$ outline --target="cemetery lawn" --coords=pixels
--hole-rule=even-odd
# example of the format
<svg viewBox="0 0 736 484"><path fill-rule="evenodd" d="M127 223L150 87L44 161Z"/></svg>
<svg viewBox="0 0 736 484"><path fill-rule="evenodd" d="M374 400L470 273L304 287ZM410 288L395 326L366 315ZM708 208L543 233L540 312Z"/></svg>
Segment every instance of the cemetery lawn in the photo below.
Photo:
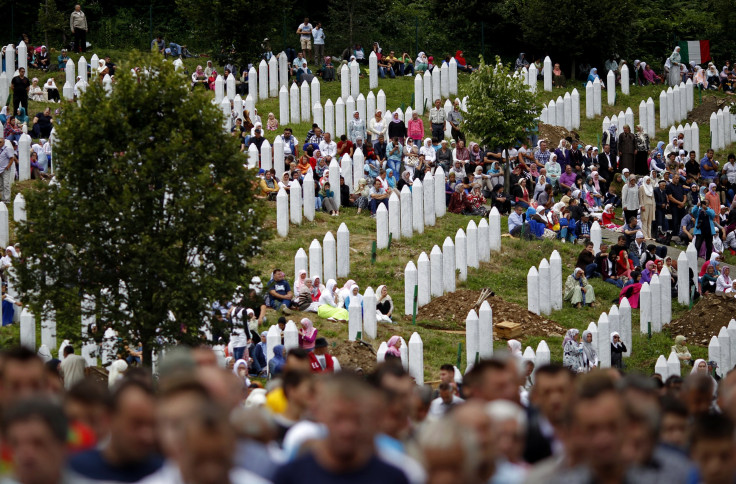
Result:
<svg viewBox="0 0 736 484"><path fill-rule="evenodd" d="M443 332L442 326L455 331L464 329L465 314L456 316L454 323L418 319L414 326L411 316L404 317L404 269L409 259L415 262L422 252L429 254L435 244L441 248L446 236L453 239L459 227L464 229L471 218L478 224L480 218L449 214L437 219L436 227L425 227L425 232L408 239L393 241L389 250L378 250L375 264L371 264L371 249L375 236L375 220L366 214L356 215L356 209L342 208L340 217L332 217L323 212L317 212L313 223L304 219L301 226L290 225L288 238L283 239L276 237L263 243L263 255L252 261L251 266L265 283L274 267L283 268L292 284L294 277L294 256L299 248L307 249L315 238L321 243L326 232L331 231L335 237L341 223L345 222L350 231L350 278L359 283L361 294L369 286L374 289L385 283L394 303L394 324L378 323L378 339L369 342L376 348L394 334L401 335L407 342L414 331L418 332L424 343L425 381L437 380L440 365L447 363L455 364L463 371L466 365L465 334ZM480 290L487 287L504 300L517 304L525 310L527 306L526 276L530 267L549 257L553 250L559 250L563 264L563 282L571 272L583 246L551 241L523 241L503 236L501 253L492 253L490 263L481 263L479 269L468 268L468 279L464 282L457 281L457 289ZM639 333L638 310L632 310L633 355L625 360L626 370L651 374L659 354L669 355L675 337L665 332L652 335L651 339ZM608 312L619 292L617 288L598 279L590 279L596 293L597 307L578 310L565 303L561 311L553 311L549 318L567 329L574 327L582 331L603 312ZM321 335L338 344L347 338L347 324L329 324L329 328L323 328L322 320L313 313L297 313L287 318L298 322L302 317L312 318ZM549 345L553 362L562 363L562 335L541 337L537 336L520 338L524 346L532 346L535 350L540 340L545 339ZM268 226L275 233L275 203L269 202ZM707 357L707 348L691 345L690 350L694 358ZM686 310L678 305L675 297L673 305L673 320ZM507 233L507 218L502 217L502 233ZM504 348L506 343L502 340L494 342L494 348ZM458 365L458 344L462 344L461 358ZM340 288L347 279L340 278L337 283ZM276 313L269 310L268 317L277 317Z"/></svg>
<svg viewBox="0 0 736 484"><path fill-rule="evenodd" d="M294 278L294 255L300 247L307 251L313 239L321 241L328 230L335 235L340 223L345 222L350 230L351 262L350 278L357 281L363 290L386 284L395 304L396 324L379 323L377 340L371 343L375 349L392 334L400 334L407 342L414 331L419 333L424 343L425 381L437 380L440 364L454 363L464 370L466 361L464 334L450 333L435 328L447 323L419 319L414 326L410 318L404 318L403 272L408 260L415 261L424 250L428 255L434 245L441 246L447 236L453 239L458 229L466 227L470 217L448 214L438 219L435 227L426 227L424 234L392 242L390 250L378 250L375 264L371 264L371 245L375 237L375 221L366 214L356 215L355 209L342 209L340 218L318 212L314 222L305 221L300 227L291 225L288 238L282 239L275 237L275 203L269 201L267 223L275 238L263 241L263 254L249 263L265 283L274 267L282 267L291 282ZM502 253L492 253L492 261L468 272L468 280L457 285L458 289L478 290L488 287L505 300L526 308L526 276L529 269L558 249L563 260L563 282L570 273L582 247L548 240L528 242L502 237ZM598 144L603 116L611 116L631 106L638 124L640 101L652 97L658 117L659 96L662 86L631 87L631 96L625 96L618 92L616 106L608 106L605 91L602 96L602 115L591 120L585 119L585 89L581 81L569 81L567 90L557 89L550 93L542 91L542 83L537 84L540 105L577 87L580 96L581 126L578 132L584 144ZM632 310L633 353L625 360L626 370L651 374L659 354L669 355L674 336L665 332L652 335L651 339L639 333L638 310ZM574 327L583 330L603 312L607 312L619 290L594 278L591 282L596 291L598 307L577 310L565 304L562 310L553 312L549 318L566 328ZM379 88L385 91L388 110L405 109L412 104L414 77L400 77L395 79L379 79ZM296 321L305 316L314 319L321 335L338 344L347 338L347 325L327 324L312 313L290 316ZM522 337L522 343L535 349L540 340L545 339L551 349L552 362L562 362L562 335ZM88 63L94 52L101 58L107 55L122 69L128 54L124 51L96 49L85 54ZM65 77L63 70L46 73L34 69L29 72L28 78L38 77L41 85L52 75L62 95ZM321 102L336 101L340 94L340 82L321 83ZM279 116L278 97L256 102L256 106L264 123L270 111ZM19 340L17 324L0 330L0 343ZM708 124L699 122L701 155L710 144ZM301 142L311 126L311 122L288 125ZM31 102L28 113L31 118L45 107L58 108L60 104ZM191 74L198 64L205 65L209 57L185 59L186 70ZM707 348L691 345L690 350L694 358L707 357ZM667 140L667 130L661 130L656 121L657 135L650 141L653 147L658 139ZM459 72L458 83L461 99L469 76ZM679 306L674 298L672 316L677 319L686 309ZM360 83L363 95L369 93L367 72ZM29 188L32 181L13 185L13 197L19 188ZM724 163L728 150L716 152L716 159ZM452 326L455 330L464 328L464 315ZM282 130L264 132L271 142ZM725 97L723 93L708 92L707 96ZM276 314L269 310L268 321L275 321ZM61 328L58 337L59 342L67 337ZM506 341L496 341L494 347L503 348ZM458 346L461 342L463 346L458 365ZM695 107L699 105L699 93L695 91ZM502 221L502 232L506 233L506 217ZM80 55L72 54L71 59L76 63ZM9 208L12 234L12 203ZM429 124L425 119L426 131L429 135Z"/></svg>

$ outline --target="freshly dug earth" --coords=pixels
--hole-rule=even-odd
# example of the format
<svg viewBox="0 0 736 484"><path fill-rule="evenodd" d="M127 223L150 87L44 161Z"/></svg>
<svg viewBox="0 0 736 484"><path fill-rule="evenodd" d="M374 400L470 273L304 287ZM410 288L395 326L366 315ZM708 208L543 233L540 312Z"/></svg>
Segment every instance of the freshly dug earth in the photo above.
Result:
<svg viewBox="0 0 736 484"><path fill-rule="evenodd" d="M706 96L704 95L702 99L702 103L694 108L690 113L687 119L690 123L697 122L701 127L709 123L711 114L723 108L727 105L732 106L731 100L723 98L717 98L714 96ZM697 103L697 93L695 93L696 98L694 103Z"/></svg>
<svg viewBox="0 0 736 484"><path fill-rule="evenodd" d="M736 298L727 298L708 293L695 304L691 310L686 312L678 319L665 326L670 332L673 339L677 335L683 335L688 339L688 343L707 347L712 336L717 336L721 327L728 326L729 321L736 315Z"/></svg>
<svg viewBox="0 0 736 484"><path fill-rule="evenodd" d="M455 323L450 325L437 326L438 329L465 329L465 319L468 313L474 306L480 295L480 291L460 290L441 297L435 298L428 304L419 309L417 316L418 324L430 328L435 327L430 323L424 323L424 321L436 321L444 323ZM565 335L565 329L555 322L530 312L516 304L508 302L497 296L491 296L486 299L492 307L494 324L506 321L522 324L523 336L561 336ZM497 336L494 332L494 339L498 340Z"/></svg>
<svg viewBox="0 0 736 484"><path fill-rule="evenodd" d="M546 139L548 143L548 148L552 151L559 145L559 141L569 136L574 140L581 142L584 146L586 143L580 139L580 135L575 131L568 131L563 127L550 125L543 123L539 123L539 132L538 136L540 140Z"/></svg>
<svg viewBox="0 0 736 484"><path fill-rule="evenodd" d="M328 352L333 356L337 358L340 364L341 368L345 369L354 370L361 368L365 374L372 372L377 363L377 359L376 355L370 347L356 341L351 341L345 340L338 343L336 347L332 347L328 348Z"/></svg>

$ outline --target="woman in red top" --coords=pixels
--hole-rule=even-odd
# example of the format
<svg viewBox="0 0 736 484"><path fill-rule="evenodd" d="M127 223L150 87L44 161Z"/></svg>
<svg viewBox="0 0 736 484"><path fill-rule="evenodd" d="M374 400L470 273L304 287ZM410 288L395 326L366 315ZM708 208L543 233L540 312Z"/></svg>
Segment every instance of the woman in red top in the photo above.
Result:
<svg viewBox="0 0 736 484"><path fill-rule="evenodd" d="M455 55L455 59L457 63L457 69L465 72L469 72L473 70L472 66L468 65L466 60L463 56L463 52L461 50L457 50Z"/></svg>

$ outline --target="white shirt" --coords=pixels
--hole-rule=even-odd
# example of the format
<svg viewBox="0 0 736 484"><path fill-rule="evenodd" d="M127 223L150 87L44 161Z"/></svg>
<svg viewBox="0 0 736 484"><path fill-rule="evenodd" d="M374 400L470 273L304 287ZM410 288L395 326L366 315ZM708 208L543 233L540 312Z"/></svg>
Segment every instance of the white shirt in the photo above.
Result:
<svg viewBox="0 0 736 484"><path fill-rule="evenodd" d="M173 462L167 462L163 467L153 474L140 481L139 484L185 484L179 469ZM229 480L231 484L269 484L270 482L251 472L243 469L233 468L229 474Z"/></svg>
<svg viewBox="0 0 736 484"><path fill-rule="evenodd" d="M324 156L330 156L335 158L337 154L337 149L336 144L333 140L328 143L324 140L319 143L320 153Z"/></svg>
<svg viewBox="0 0 736 484"><path fill-rule="evenodd" d="M312 35L314 39L314 44L317 45L324 45L325 36L322 28L314 28L312 31Z"/></svg>
<svg viewBox="0 0 736 484"><path fill-rule="evenodd" d="M312 34L313 27L311 23L308 23L304 24L300 24L299 29L303 32L299 35L301 35L301 39L310 39L310 38Z"/></svg>
<svg viewBox="0 0 736 484"><path fill-rule="evenodd" d="M428 415L435 418L441 418L450 408L463 402L463 399L455 395L454 394L452 400L449 405L444 403L441 397L438 397L431 402L429 411Z"/></svg>
<svg viewBox="0 0 736 484"><path fill-rule="evenodd" d="M288 139L284 139L283 135L280 135L281 140L283 141L284 147L284 154L285 156L291 154L295 155L295 153L292 153L290 142L294 141L292 142L296 150L299 145L299 142L297 138L293 135Z"/></svg>
<svg viewBox="0 0 736 484"><path fill-rule="evenodd" d="M289 188L292 182L290 180L286 185L283 181L279 181L278 186L285 189Z"/></svg>
<svg viewBox="0 0 736 484"><path fill-rule="evenodd" d="M419 149L419 154L423 154L425 157L425 161L428 162L434 162L436 159L436 151L432 146L426 147L428 146L424 145Z"/></svg>

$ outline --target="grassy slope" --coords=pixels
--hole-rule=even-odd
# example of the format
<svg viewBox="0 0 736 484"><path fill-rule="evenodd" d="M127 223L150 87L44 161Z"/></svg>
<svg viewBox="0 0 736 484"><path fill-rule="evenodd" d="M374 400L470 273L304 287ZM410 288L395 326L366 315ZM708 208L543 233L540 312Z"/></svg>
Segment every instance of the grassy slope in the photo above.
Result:
<svg viewBox="0 0 736 484"><path fill-rule="evenodd" d="M286 270L289 279L293 280L293 256L299 247L307 249L313 238L320 240L329 229L335 234L340 222L346 222L351 232L351 277L363 287L387 284L399 314L403 313L403 269L408 260L415 260L422 251L429 252L435 244L441 246L446 236L454 237L457 229L466 226L470 218L450 214L438 220L436 227L427 228L424 234L394 242L390 251L379 251L375 266L370 264L370 246L375 237L375 221L365 216L355 216L355 209L345 209L341 218L332 218L320 212L314 222L306 222L300 227L291 226L289 237L284 240L277 238L264 242L264 255L251 262L253 268L264 276L277 264ZM505 299L526 307L526 274L529 268L557 249L563 258L563 278L568 275L582 247L548 241L526 242L504 238L502 253L493 255L492 263L482 264L479 270L470 269L468 280L457 287L472 289L490 287ZM422 328L425 323L440 324L432 321L418 321L416 326L398 317L397 325L380 324L377 344L392 334L401 334L407 340L414 330L421 335L425 345L425 372L427 379L433 379L441 363L456 362L458 343L464 343L464 336ZM655 334L650 341L638 333L638 310L633 312L634 354L627 362L629 369L650 372L659 354L668 354L672 339L668 334ZM596 321L601 312L609 309L611 300L617 295L616 287L592 279L600 306L593 309L575 310L566 305L563 309L552 314L551 318L565 327L586 328L590 321ZM388 109L405 108L409 105L413 91L413 78L398 78L394 80L379 80L379 87L385 90ZM631 105L637 119L639 101L652 97L658 107L660 87L632 87L632 96L618 96L616 107L607 106L604 92L603 115L611 116ZM601 116L589 121L584 116L585 90L580 83L577 88L581 98L581 138L594 143L600 133ZM321 94L323 103L328 99L335 101L340 94L340 82L322 83ZM259 112L264 121L269 111L278 114L278 99L269 99L258 103ZM346 338L348 329L337 325L323 328L322 335L332 339ZM561 338L547 338L554 361L561 361ZM302 138L312 123L290 125L298 137ZM562 89L551 93L539 92L540 103L565 94ZM701 126L701 148L709 145L708 126ZM200 63L204 64L207 59L187 59L186 64L190 72ZM110 54L115 62L125 55L121 52L98 50L98 55ZM275 229L275 207L271 205L267 224ZM533 337L522 340L524 344L535 347L542 338ZM692 347L694 357L705 357L707 349ZM64 73L56 72L54 76L59 87L63 86ZM50 75L31 71L31 77L37 75L42 83ZM361 81L361 92L368 93L368 81L365 77ZM15 328L7 328L2 334L11 337L18 332ZM459 81L461 93L468 78L461 73ZM677 317L684 309L675 304L672 317ZM44 105L32 102L30 112L34 113ZM666 139L666 130L658 130L657 139ZM272 140L275 133L267 132L266 137ZM460 366L464 368L464 351ZM506 343L500 342L495 347L501 347ZM719 152L717 158L726 158Z"/></svg>

